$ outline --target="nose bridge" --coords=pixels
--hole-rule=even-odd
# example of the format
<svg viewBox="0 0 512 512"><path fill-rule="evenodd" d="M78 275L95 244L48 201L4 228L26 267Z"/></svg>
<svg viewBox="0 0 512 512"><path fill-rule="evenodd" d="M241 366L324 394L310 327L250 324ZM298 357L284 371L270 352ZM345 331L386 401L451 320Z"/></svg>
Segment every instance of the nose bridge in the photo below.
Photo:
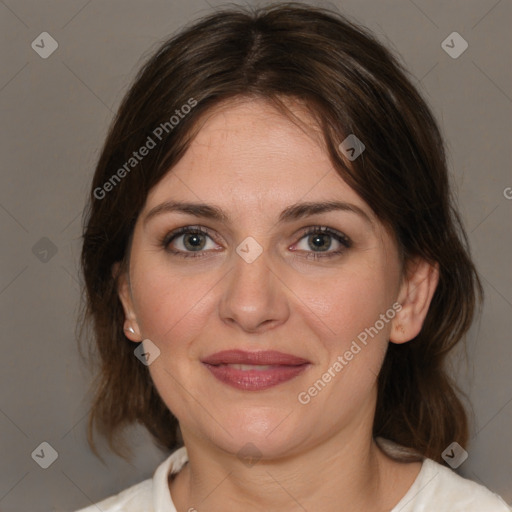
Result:
<svg viewBox="0 0 512 512"><path fill-rule="evenodd" d="M280 287L282 286L271 269L270 253L252 237L247 237L236 249L236 253L233 254L233 269L226 277L228 281L223 293L220 313L223 320L236 323L245 330L252 331L259 329L261 325L275 324L283 321L287 313L286 298Z"/></svg>

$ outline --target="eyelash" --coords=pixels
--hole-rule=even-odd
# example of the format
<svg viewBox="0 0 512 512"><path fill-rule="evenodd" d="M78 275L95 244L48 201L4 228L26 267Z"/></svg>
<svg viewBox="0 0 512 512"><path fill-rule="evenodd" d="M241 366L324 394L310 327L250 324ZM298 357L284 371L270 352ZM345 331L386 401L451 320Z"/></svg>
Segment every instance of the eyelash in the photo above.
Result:
<svg viewBox="0 0 512 512"><path fill-rule="evenodd" d="M325 252L321 252L309 251L305 259L310 259L317 260L339 256L352 246L352 242L347 236L340 232L331 228L324 226L312 226L302 233L299 241L308 236L316 234L326 234L331 236L340 243L343 247L335 251ZM180 250L173 250L168 248L169 244L181 235L186 234L202 234L212 238L212 235L209 230L201 226L185 226L165 235L160 241L161 246L170 253L177 256L185 258L197 258L204 257L204 251L197 251L197 253L190 251L185 252Z"/></svg>

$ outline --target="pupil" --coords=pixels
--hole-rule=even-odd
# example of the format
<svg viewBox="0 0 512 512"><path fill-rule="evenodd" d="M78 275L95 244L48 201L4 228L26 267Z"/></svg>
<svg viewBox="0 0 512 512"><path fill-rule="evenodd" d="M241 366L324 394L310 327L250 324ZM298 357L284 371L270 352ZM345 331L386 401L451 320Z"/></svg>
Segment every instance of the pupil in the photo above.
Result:
<svg viewBox="0 0 512 512"><path fill-rule="evenodd" d="M185 238L185 244L190 250L190 248L194 249L199 247L200 249L201 245L201 236L203 235L197 234L192 234ZM191 243L189 242L192 241Z"/></svg>
<svg viewBox="0 0 512 512"><path fill-rule="evenodd" d="M322 244L322 237L325 242L325 237L329 237L329 235L321 234L315 234L313 239L314 241L314 246L322 251L324 251L328 249L330 245L329 241L327 244ZM320 241L320 244L317 244L318 241ZM323 245L324 247L321 246Z"/></svg>

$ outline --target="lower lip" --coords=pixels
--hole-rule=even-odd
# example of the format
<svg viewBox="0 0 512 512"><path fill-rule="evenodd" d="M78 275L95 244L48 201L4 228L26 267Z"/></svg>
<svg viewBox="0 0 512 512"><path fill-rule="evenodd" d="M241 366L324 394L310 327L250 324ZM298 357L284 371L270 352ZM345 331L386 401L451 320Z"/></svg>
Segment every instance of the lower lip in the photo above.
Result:
<svg viewBox="0 0 512 512"><path fill-rule="evenodd" d="M210 372L219 380L237 389L251 391L264 390L295 378L303 372L309 367L309 363L293 366L281 365L271 368L263 370L239 370L227 365L212 365L203 363Z"/></svg>

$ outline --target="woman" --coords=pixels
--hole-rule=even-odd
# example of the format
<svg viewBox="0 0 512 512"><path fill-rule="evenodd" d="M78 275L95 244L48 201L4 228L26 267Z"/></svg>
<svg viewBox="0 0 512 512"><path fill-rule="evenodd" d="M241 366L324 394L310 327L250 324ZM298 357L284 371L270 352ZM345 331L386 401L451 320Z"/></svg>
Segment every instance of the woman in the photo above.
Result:
<svg viewBox="0 0 512 512"><path fill-rule="evenodd" d="M84 235L82 260L87 296L87 319L93 322L101 364L89 426L89 439L94 450L93 431L96 427L119 455L129 453L117 436L122 427L137 421L145 425L161 448L173 451L149 479L82 511L243 511L507 511L507 504L491 491L454 473L444 461L463 461L469 432L464 408L444 367L447 355L469 328L482 291L458 215L452 204L442 139L430 111L395 58L367 32L336 13L300 4L279 4L248 13L240 9L225 10L198 21L164 44L141 70L121 106L106 141L94 177Z"/></svg>

